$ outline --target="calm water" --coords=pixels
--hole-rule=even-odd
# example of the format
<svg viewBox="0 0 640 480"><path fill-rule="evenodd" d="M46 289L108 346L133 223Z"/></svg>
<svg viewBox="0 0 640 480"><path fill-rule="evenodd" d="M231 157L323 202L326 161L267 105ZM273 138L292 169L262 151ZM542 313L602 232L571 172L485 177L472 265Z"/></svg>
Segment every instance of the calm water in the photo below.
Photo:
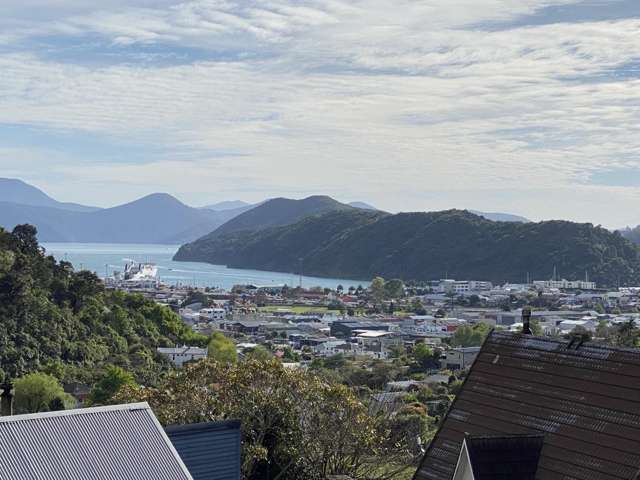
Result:
<svg viewBox="0 0 640 480"><path fill-rule="evenodd" d="M47 252L58 260L66 260L72 263L76 269L84 269L92 271L102 277L113 274L114 270L122 271L126 262L130 261L155 263L158 267L160 279L168 284L217 287L228 289L237 284L278 285L285 284L297 286L300 281L299 276L285 273L227 268L222 266L190 262L175 262L171 259L180 246L128 244L91 244L69 243L44 243L43 245ZM346 289L352 285L356 288L359 284L366 286L369 282L338 279L319 278L302 276L302 285L306 287L318 286L332 288L340 284Z"/></svg>

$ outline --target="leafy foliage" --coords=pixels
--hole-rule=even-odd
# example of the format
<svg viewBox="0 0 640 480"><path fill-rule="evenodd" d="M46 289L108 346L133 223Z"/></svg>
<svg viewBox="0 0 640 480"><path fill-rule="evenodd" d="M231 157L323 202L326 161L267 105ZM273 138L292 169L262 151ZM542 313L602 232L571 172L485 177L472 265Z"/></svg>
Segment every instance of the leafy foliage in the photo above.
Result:
<svg viewBox="0 0 640 480"><path fill-rule="evenodd" d="M465 347L480 346L490 331L490 326L481 322L472 326L470 325L463 325L459 327L449 339L451 346L456 347Z"/></svg>
<svg viewBox="0 0 640 480"><path fill-rule="evenodd" d="M223 363L236 363L238 359L235 343L226 337L220 332L214 332L211 336L208 346L208 357Z"/></svg>
<svg viewBox="0 0 640 480"><path fill-rule="evenodd" d="M42 373L31 373L16 380L14 384L14 403L15 413L20 414L34 413L70 408L76 403L69 394L65 393L59 381L54 377L50 375Z"/></svg>
<svg viewBox="0 0 640 480"><path fill-rule="evenodd" d="M93 405L99 405L107 403L119 390L125 386L134 384L135 382L132 374L117 366L110 366L105 373L94 386L89 397L89 403Z"/></svg>
<svg viewBox="0 0 640 480"><path fill-rule="evenodd" d="M377 418L370 415L366 407L346 386L325 380L308 372L286 368L276 360L263 361L249 360L236 364L217 362L209 359L190 365L168 377L158 388L129 387L122 390L115 401L148 401L163 424L178 424L227 419L240 419L243 437L243 477L247 479L321 479L333 475L346 475L354 479L392 478L392 474L379 474L380 463L406 458L410 453L390 442L389 432Z"/></svg>
<svg viewBox="0 0 640 480"><path fill-rule="evenodd" d="M10 233L0 229L0 379L7 377L14 379L32 372L47 371L66 382L78 381L90 382L109 365L117 365L133 373L138 381L152 384L164 372L170 368L170 364L156 353L157 346L170 346L179 343L202 344L205 339L192 333L172 311L140 296L105 291L102 281L88 271L75 272L68 262L57 263L53 257L47 256L37 243L35 227L21 224Z"/></svg>

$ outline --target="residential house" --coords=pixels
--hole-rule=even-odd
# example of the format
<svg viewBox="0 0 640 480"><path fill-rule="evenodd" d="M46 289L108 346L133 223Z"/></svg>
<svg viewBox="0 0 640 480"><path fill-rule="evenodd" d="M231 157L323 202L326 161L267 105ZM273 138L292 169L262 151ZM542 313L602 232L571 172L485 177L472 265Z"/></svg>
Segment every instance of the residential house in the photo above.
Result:
<svg viewBox="0 0 640 480"><path fill-rule="evenodd" d="M458 480L535 480L544 439L543 435L477 436L465 436L453 479Z"/></svg>
<svg viewBox="0 0 640 480"><path fill-rule="evenodd" d="M147 403L132 404L0 417L0 477L4 480L46 480L81 479L122 480L126 479L145 480L195 480L192 476Z"/></svg>
<svg viewBox="0 0 640 480"><path fill-rule="evenodd" d="M441 363L443 368L454 370L464 369L470 367L476 359L477 356L480 350L480 347L456 347L458 348L453 348L445 352L445 357Z"/></svg>
<svg viewBox="0 0 640 480"><path fill-rule="evenodd" d="M166 427L165 431L192 476L194 480L239 480L241 468L241 442L240 421L228 421L201 423Z"/></svg>
<svg viewBox="0 0 640 480"><path fill-rule="evenodd" d="M463 443L468 436L511 437L518 435L541 435L543 440L535 475L536 480L570 479L575 480L638 480L640 471L640 354L636 349L617 348L573 340L561 340L495 331L487 338L461 389L424 456L413 480L453 480L460 460ZM494 457L494 464L506 468L512 461L510 455ZM487 478L530 478L504 475Z"/></svg>
<svg viewBox="0 0 640 480"><path fill-rule="evenodd" d="M330 332L332 336L341 337L351 337L355 335L355 331L359 330L364 331L366 330L371 331L389 331L389 325L381 323L373 322L350 320L342 320L338 321L334 321L330 326Z"/></svg>
<svg viewBox="0 0 640 480"><path fill-rule="evenodd" d="M226 317L227 311L223 308L204 308L199 311L199 315L200 319L210 322L223 321Z"/></svg>
<svg viewBox="0 0 640 480"><path fill-rule="evenodd" d="M168 357L171 362L179 368L180 368L187 362L200 360L206 358L208 350L205 348L194 347L185 345L181 347L168 347L170 348L161 347L157 348L158 353Z"/></svg>

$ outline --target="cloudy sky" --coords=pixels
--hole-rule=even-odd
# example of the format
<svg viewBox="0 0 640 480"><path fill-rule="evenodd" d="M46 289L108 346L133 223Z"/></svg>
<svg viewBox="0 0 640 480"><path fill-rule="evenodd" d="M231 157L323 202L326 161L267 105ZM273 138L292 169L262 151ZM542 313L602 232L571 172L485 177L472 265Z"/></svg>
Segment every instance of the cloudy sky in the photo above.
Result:
<svg viewBox="0 0 640 480"><path fill-rule="evenodd" d="M109 206L162 190L194 205L234 199L256 201L275 196L301 197L322 192L344 201L363 200L390 211L437 210L456 207L517 213L535 219L565 218L616 227L640 222L640 0L265 0L1 0L0 5L0 176L23 178L61 200Z"/></svg>

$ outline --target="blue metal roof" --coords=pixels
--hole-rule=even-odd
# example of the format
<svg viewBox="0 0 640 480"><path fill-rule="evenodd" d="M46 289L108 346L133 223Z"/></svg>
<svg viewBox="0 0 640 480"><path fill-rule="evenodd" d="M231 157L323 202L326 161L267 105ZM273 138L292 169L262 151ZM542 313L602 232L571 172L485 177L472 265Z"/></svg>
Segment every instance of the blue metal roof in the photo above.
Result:
<svg viewBox="0 0 640 480"><path fill-rule="evenodd" d="M225 421L174 426L170 426L165 429L171 441L189 470L194 480L240 480L241 444L240 421Z"/></svg>
<svg viewBox="0 0 640 480"><path fill-rule="evenodd" d="M82 409L5 417L0 417L0 480L118 480L128 479L145 480L193 480L191 476L148 405L144 403Z"/></svg>

